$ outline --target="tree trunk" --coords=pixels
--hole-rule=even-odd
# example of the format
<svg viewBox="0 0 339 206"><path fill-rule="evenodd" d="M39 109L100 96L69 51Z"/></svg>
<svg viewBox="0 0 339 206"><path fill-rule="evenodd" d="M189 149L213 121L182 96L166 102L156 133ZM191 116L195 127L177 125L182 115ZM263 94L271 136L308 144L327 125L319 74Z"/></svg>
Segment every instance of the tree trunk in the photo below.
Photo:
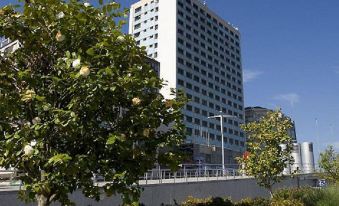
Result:
<svg viewBox="0 0 339 206"><path fill-rule="evenodd" d="M42 195L36 195L36 199L37 199L38 206L49 206L50 202L49 204L48 198L41 194Z"/></svg>
<svg viewBox="0 0 339 206"><path fill-rule="evenodd" d="M272 187L269 187L268 189L270 194L270 198L273 199L273 194Z"/></svg>

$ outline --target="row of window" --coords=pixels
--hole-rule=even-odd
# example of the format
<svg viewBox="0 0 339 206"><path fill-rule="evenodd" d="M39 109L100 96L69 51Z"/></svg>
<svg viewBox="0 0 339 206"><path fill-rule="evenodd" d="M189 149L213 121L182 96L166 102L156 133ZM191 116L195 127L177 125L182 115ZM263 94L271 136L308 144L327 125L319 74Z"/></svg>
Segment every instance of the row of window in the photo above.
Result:
<svg viewBox="0 0 339 206"><path fill-rule="evenodd" d="M214 113L206 111L206 110L198 108L193 106L189 103L185 106L186 111L188 111L194 113L198 115L200 115L206 118L209 116L211 116L215 115ZM229 125L233 125L238 127L239 126L239 122L236 120L235 120L224 118L224 122L228 123ZM226 113L233 114L232 110L228 110L225 108L223 108L223 113L228 114ZM205 126L204 124L201 126ZM230 112L227 112L228 111Z"/></svg>
<svg viewBox="0 0 339 206"><path fill-rule="evenodd" d="M185 118L185 119L188 123L192 123L197 125L198 126L202 126L204 128L208 128L214 130L220 131L221 130L220 125L211 123L212 122L208 123L207 121L201 121L200 119L191 117L191 116L186 115ZM239 136L243 137L243 133L231 128L223 127L224 134L225 133L227 133L232 135ZM242 133L242 136L239 134Z"/></svg>
<svg viewBox="0 0 339 206"><path fill-rule="evenodd" d="M199 18L202 22L206 22L206 24L207 24L217 32L222 33L228 33L236 39L239 39L239 36L227 27L231 27L228 25L229 26L225 26L223 20L221 21L219 21L215 18L217 17L211 17L215 15L205 11L204 8L200 7L194 3L193 4L190 0L186 0L186 6L185 6L183 1L182 0L178 0L178 7L182 9L185 9L185 13L193 14L194 18ZM193 9L193 10L191 9L192 7Z"/></svg>
<svg viewBox="0 0 339 206"><path fill-rule="evenodd" d="M226 114L234 116L240 118L238 119L242 119L243 115L235 111L233 111L230 109L226 109L225 107L221 107L221 106L212 102L209 102L205 99L195 96L190 95L193 97L192 101L195 103L203 105L205 107L203 107L199 110L190 111L190 108L186 108L186 112L187 111L193 112L197 114L205 117L212 116L213 114L212 112L208 114L206 109L215 109L213 110L217 112L215 113L219 113L220 111ZM191 94L187 94L189 95Z"/></svg>
<svg viewBox="0 0 339 206"><path fill-rule="evenodd" d="M213 93L218 87L213 87L213 83L209 82L208 85L208 86L213 92L210 92L204 89L204 87L200 88L200 87L193 84L188 81L187 81L185 85L184 81L179 78L178 83L180 86L184 87L197 93L201 93L202 95L207 97L207 95L210 99L214 99L219 102L221 101L223 104L227 104L232 107L233 107L242 111L243 109L243 107L242 106L237 104L238 103L232 103L230 100L226 101L226 99L222 97L222 98L218 95ZM227 94L228 98L232 98L241 102L241 101L237 95L235 94L233 94L229 91L226 92L226 90L222 88L221 87L220 92L222 95L223 96ZM206 86L206 84L202 83L202 84Z"/></svg>
<svg viewBox="0 0 339 206"><path fill-rule="evenodd" d="M201 33L207 34L208 36L212 38L216 41L221 41L222 44L230 45L234 45L236 47L240 47L240 45L239 41L236 40L225 33L221 32L211 30L211 26L209 23L205 24L201 22L204 22L204 18L193 17L186 13L186 16L184 13L186 12L184 12L179 9L178 12L178 18L180 21L178 22L186 22L186 26L197 29L202 31Z"/></svg>
<svg viewBox="0 0 339 206"><path fill-rule="evenodd" d="M237 86L232 84L224 79L219 78L219 76L215 75L215 76L212 74L208 72L208 75L206 75L206 71L202 69L201 70L201 75L202 73L204 77L208 77L210 79L214 82L223 86L227 86L228 88L233 90L241 94L242 93L242 89L237 87ZM181 75L187 77L187 78L192 80L203 85L207 86L207 80L202 77L198 76L200 75L192 74L192 73L188 71L184 72L184 70L179 67L177 72ZM208 84L208 86L212 89L214 89L212 82L211 84ZM221 93L226 94L226 91L223 91L222 89L226 90L225 89L221 87L221 92ZM230 77L231 76L227 75L227 78L230 79Z"/></svg>
<svg viewBox="0 0 339 206"><path fill-rule="evenodd" d="M136 8L135 8L134 12L137 13L141 12L142 10L142 8L146 8L146 7L155 3L158 3L158 0L154 0L156 1L151 1L150 4L147 3L142 6L140 6ZM158 7L154 8L156 9L151 9L151 12L156 11L157 12L158 11Z"/></svg>
<svg viewBox="0 0 339 206"><path fill-rule="evenodd" d="M205 57L206 59L206 53L207 51L207 56L210 60L212 58L211 54L212 55L219 58L223 61L229 62L230 64L231 60L240 62L240 52L237 48L236 50L237 54L235 54L231 51L227 49L226 50L223 44L222 44L221 45L216 42L215 42L210 46L205 44L206 40L205 36L204 34L200 34L194 33L197 37L198 38L192 37L192 36L189 32L185 32L180 28L179 27L177 31L179 35L178 41L184 42L183 38L187 39L186 43L186 47L188 47L192 48L192 44L190 43L194 43L197 47L194 46L194 51L199 54ZM207 42L211 42L211 40L207 40ZM221 42L223 41L218 41L220 42L223 43ZM228 47L227 45L226 48ZM233 49L234 51L234 46Z"/></svg>
<svg viewBox="0 0 339 206"><path fill-rule="evenodd" d="M190 49L192 49L192 44L188 42L190 42L194 43L197 47L194 47L199 50L198 47L199 49L204 51L194 51L201 53L199 54L208 58L207 53L209 53L211 57L213 56L219 58L214 60L215 61L219 61L218 59L221 59L221 62L224 62L228 64L231 64L240 70L240 52L238 49L237 52L239 52L239 56L235 54L224 48L224 46L212 41L211 39L207 38L207 41L204 34L200 34L200 36L196 38L195 37L191 37L190 33L195 34L197 33L195 31L191 32L187 32L187 31L191 31L189 27L186 26L185 30L186 32L186 36L183 36L183 31L184 29L179 26L178 33L179 33L181 37L178 37L178 43L179 43ZM235 51L236 49L232 46L230 47L231 51ZM184 41L183 37L187 37L185 38L189 40L188 41ZM232 59L228 58L229 55ZM206 42L208 42L207 46Z"/></svg>
<svg viewBox="0 0 339 206"><path fill-rule="evenodd" d="M243 119L242 111L243 110L239 109L239 104L237 107L232 101L228 100L227 99L227 103L228 104L222 103L224 105L222 106L221 107L218 103L210 102L214 99L208 99L211 101L209 101L200 96L194 96L189 93L191 91L186 91L186 95L191 101L200 105L201 105L207 109L214 110L217 112L218 112L222 111L223 113L231 115L240 118L238 119ZM227 107L222 107L225 106L228 105L229 108L233 107L236 109L238 109L239 113L230 109L225 108ZM201 115L203 115L204 116L206 114L201 113ZM181 85L181 89L183 87L184 89L184 86ZM241 104L240 107L241 108L242 108ZM225 101L226 103L226 100ZM235 108L236 107L238 108Z"/></svg>
<svg viewBox="0 0 339 206"><path fill-rule="evenodd" d="M212 72L215 76L219 76L223 78L227 78L228 80L238 84L238 85L242 85L241 73L236 71L228 66L226 66L226 70L228 71L220 70L218 66L214 66L211 64L202 64L202 66L210 71L210 72L205 72L207 71L205 69L201 68L195 64L190 63L190 61L186 61L189 67L190 68L194 67L193 68L194 71L205 76L209 75L209 79L210 78L214 78L213 77L213 74L209 73ZM179 57L178 56L179 61L184 63L181 64L185 64L184 61L185 63L184 59ZM183 49L181 53L180 48L178 48L178 53L182 55L183 58L183 56ZM235 76L238 76L239 78L238 80ZM197 63L198 63L198 61L194 61ZM216 81L217 81L217 79L213 79ZM211 77L210 76L211 75L212 75Z"/></svg>
<svg viewBox="0 0 339 206"><path fill-rule="evenodd" d="M221 141L221 137L220 135L216 135L212 133L207 133L209 132L198 130L200 129L195 129L188 127L186 127L187 135L192 136L194 136L208 138L212 141L215 140ZM224 137L224 141L227 145L228 142L229 144L244 147L245 143L236 139Z"/></svg>
<svg viewBox="0 0 339 206"><path fill-rule="evenodd" d="M135 24L134 26L134 30L136 30L140 28L141 28L142 24L147 24L148 20L145 20L144 22L140 22ZM151 17L149 20L151 22L158 21L158 16L154 16L156 17ZM156 26L150 26L149 30L150 29L154 29L153 28L156 30L158 29L158 25L154 25ZM148 31L146 30L148 29L144 29L144 32Z"/></svg>
<svg viewBox="0 0 339 206"><path fill-rule="evenodd" d="M149 40L154 39L158 39L158 34L156 33L154 34L152 34L147 37L145 37L141 40L146 41L148 40L146 39L151 39ZM139 34L135 35L135 39L136 38L140 37L140 31L139 33L138 31ZM139 39L138 41L140 41Z"/></svg>
<svg viewBox="0 0 339 206"><path fill-rule="evenodd" d="M156 52L152 53L149 53L147 56L151 58L157 58L158 57L158 53Z"/></svg>
<svg viewBox="0 0 339 206"><path fill-rule="evenodd" d="M186 57L189 60L193 61L198 64L213 71L213 67L214 68L214 72L218 74L215 76L219 76L220 72L224 72L225 73L221 76L223 77L227 77L230 81L231 79L231 74L226 74L225 72L219 69L221 67L225 69L225 64L221 63L219 64L219 61L218 61L210 62L213 64L211 64L207 62L200 57L196 56L198 55L193 55L193 54L186 50L185 52L183 51L185 50L180 47L178 47L178 55L179 53L182 57ZM237 82L240 86L242 83L242 75L240 71L235 71L237 70L232 69L228 66L226 66L226 69L230 73L231 73L231 70L233 75L232 80L232 81ZM221 66L219 67L218 67L211 65L214 64L219 66L219 65ZM238 78L238 79L235 77L236 75Z"/></svg>
<svg viewBox="0 0 339 206"><path fill-rule="evenodd" d="M239 87L238 89L236 86L229 83L224 84L222 84L226 81L222 81L223 83L219 82L214 83L218 78L214 78L214 81L213 80L213 76L209 76L209 77L213 82L209 81L207 81L203 78L199 78L199 76L195 75L196 76L195 78L193 74L193 80L201 83L198 85L203 85L207 88L209 88L221 93L221 94L231 96L241 102L243 101L242 96L242 89ZM178 69L178 73L182 75L184 75L183 69L181 69L181 66L186 66L186 68L192 68L192 64L191 64L186 61L186 65L185 62L182 58L178 57L178 62L179 64ZM225 87L227 87L234 90L234 91L240 93L238 94L235 93L230 95L228 92L231 92ZM199 74L202 74L207 77L207 75L202 73ZM237 84L240 86L241 86L241 84Z"/></svg>

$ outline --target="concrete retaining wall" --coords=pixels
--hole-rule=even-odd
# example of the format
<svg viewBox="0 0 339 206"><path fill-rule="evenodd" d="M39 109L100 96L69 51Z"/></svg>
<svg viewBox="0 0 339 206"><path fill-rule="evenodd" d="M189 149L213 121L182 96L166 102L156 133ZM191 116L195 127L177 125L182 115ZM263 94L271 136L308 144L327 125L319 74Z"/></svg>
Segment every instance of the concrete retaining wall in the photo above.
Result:
<svg viewBox="0 0 339 206"><path fill-rule="evenodd" d="M147 185L143 186L144 190L142 193L140 201L141 202L148 206L172 205L176 202L179 203L186 199L189 196L201 198L212 197L229 197L233 200L239 200L246 197L269 197L269 193L257 185L255 179L231 179L233 180L211 181L195 182L187 183L165 184L161 184ZM119 197L114 197L108 198L104 196L102 197L102 201L98 202L85 198L80 192L72 193L72 199L80 206L117 206L121 204ZM296 178L290 178L276 185L274 189L281 188L303 186L315 186L316 180L315 178L305 177L300 177L299 180ZM13 206L26 205L35 205L33 204L24 204L17 199L17 191L7 191L3 192L0 192L0 205Z"/></svg>

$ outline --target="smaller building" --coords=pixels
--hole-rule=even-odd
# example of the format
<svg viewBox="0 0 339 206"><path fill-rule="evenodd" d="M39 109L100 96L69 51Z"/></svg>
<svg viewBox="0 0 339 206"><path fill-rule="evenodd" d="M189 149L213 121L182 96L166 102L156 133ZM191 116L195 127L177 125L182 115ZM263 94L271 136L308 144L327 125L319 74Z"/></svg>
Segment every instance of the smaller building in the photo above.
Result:
<svg viewBox="0 0 339 206"><path fill-rule="evenodd" d="M295 123L296 122L292 121L292 128L289 129L288 132L293 141L293 148L291 154L294 160L293 164L286 167L282 173L286 175L296 173L312 173L315 171L315 167L313 149L313 143L309 142L297 143L296 131L295 127ZM255 107L245 107L245 122L247 123L259 121L269 112L273 110L257 106ZM287 146L283 144L281 146L283 150ZM291 118L285 115L284 116L290 119Z"/></svg>
<svg viewBox="0 0 339 206"><path fill-rule="evenodd" d="M245 122L248 123L258 121L265 116L268 112L273 111L273 110L257 106L255 107L246 107L245 110ZM292 129L291 127L288 131L289 136L292 138L293 142L297 142L296 131L295 127L295 123L296 122L292 121ZM292 119L291 118L285 115L284 116L286 117L290 119Z"/></svg>

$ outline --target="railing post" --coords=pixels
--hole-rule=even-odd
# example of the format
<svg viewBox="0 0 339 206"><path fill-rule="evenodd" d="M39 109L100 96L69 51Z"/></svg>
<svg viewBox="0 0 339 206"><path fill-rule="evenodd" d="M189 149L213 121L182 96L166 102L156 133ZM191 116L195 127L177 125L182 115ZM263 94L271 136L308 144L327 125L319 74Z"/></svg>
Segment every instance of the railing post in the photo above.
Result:
<svg viewBox="0 0 339 206"><path fill-rule="evenodd" d="M148 173L147 171L145 175L146 185L148 184Z"/></svg>
<svg viewBox="0 0 339 206"><path fill-rule="evenodd" d="M176 181L177 172L174 172L174 184Z"/></svg>
<svg viewBox="0 0 339 206"><path fill-rule="evenodd" d="M161 181L162 177L162 174L161 169L159 164L158 169L158 173L159 183L163 182Z"/></svg>

